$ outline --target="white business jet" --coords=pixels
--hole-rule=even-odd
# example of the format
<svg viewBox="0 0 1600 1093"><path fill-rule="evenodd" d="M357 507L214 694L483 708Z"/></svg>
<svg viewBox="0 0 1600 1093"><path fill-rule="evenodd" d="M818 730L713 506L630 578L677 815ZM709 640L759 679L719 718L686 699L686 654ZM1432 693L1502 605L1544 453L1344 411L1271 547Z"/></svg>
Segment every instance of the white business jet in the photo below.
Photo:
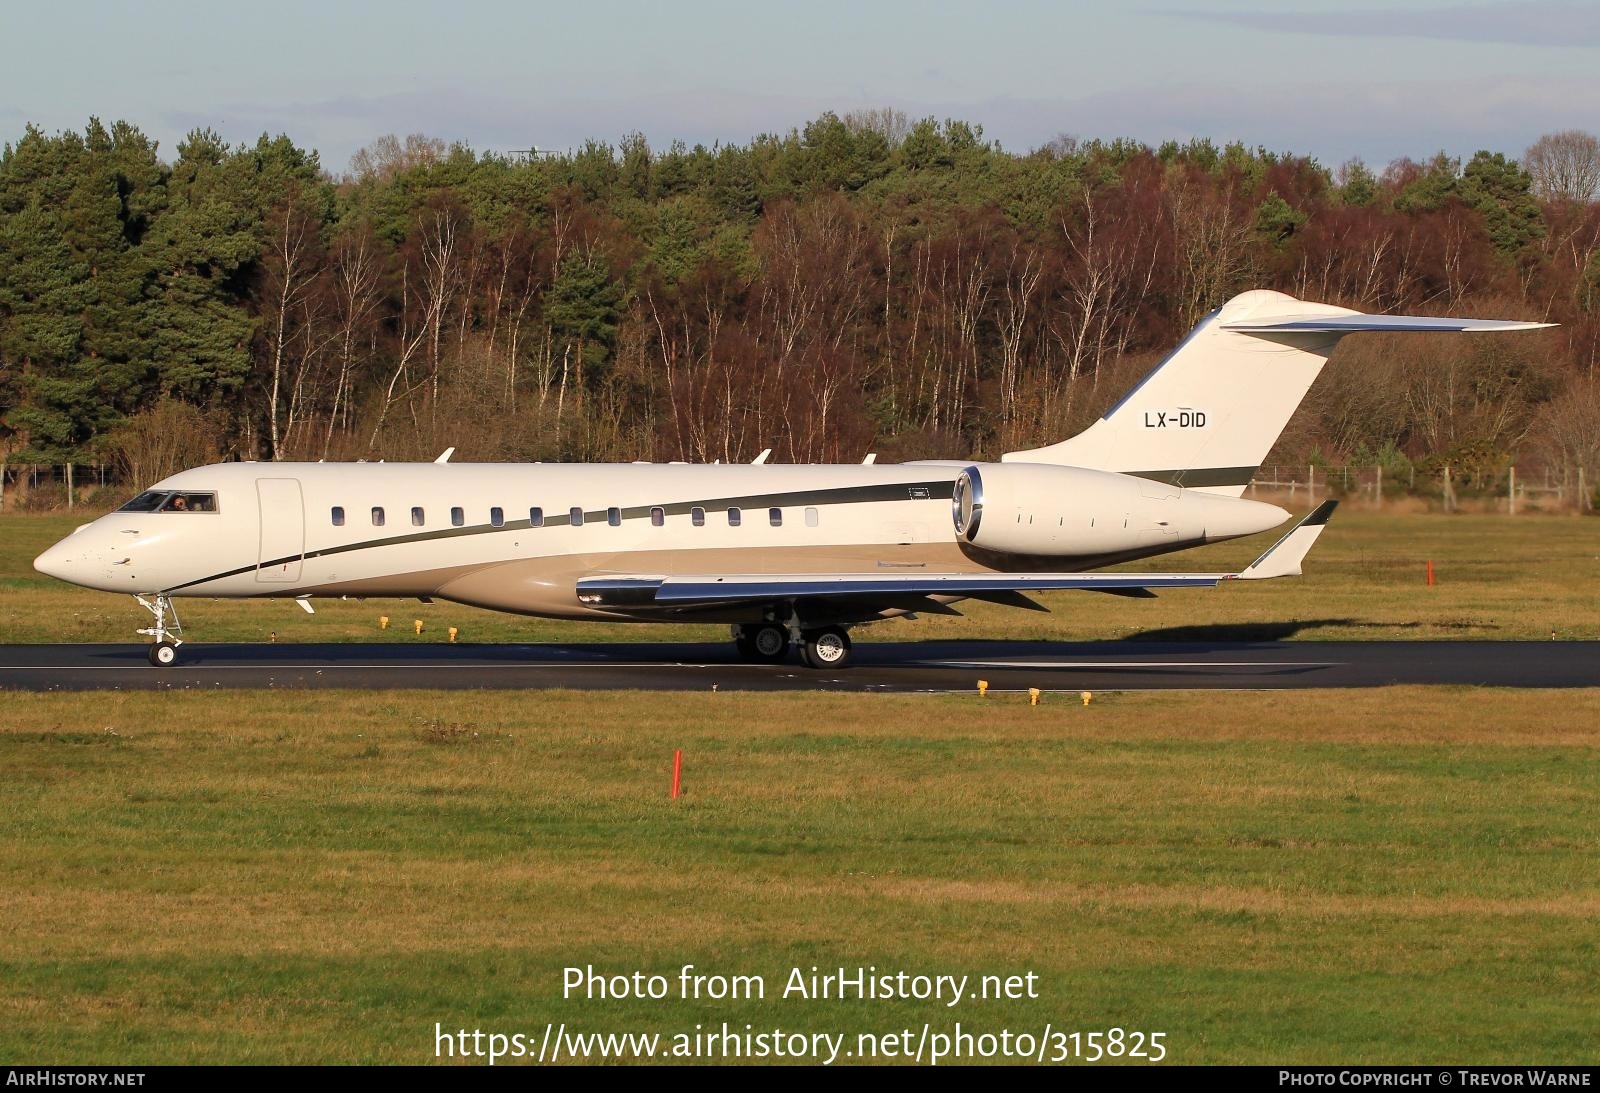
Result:
<svg viewBox="0 0 1600 1093"><path fill-rule="evenodd" d="M39 571L81 586L133 594L152 615L150 662L175 664L183 635L172 602L179 597L294 598L309 612L315 597L434 597L514 613L566 619L732 623L739 652L753 661L779 661L795 646L812 667L839 668L850 662L850 626L920 612L959 614L950 604L971 598L1042 610L1029 593L1068 588L1147 597L1153 590L1294 575L1333 507L1319 506L1251 565L1236 573L1087 572L1117 563L1267 531L1290 516L1275 505L1244 499L1242 493L1342 336L1361 331L1510 331L1548 323L1362 314L1269 291L1250 291L1205 318L1172 353L1086 431L1059 444L1005 454L1000 462L920 461L896 465L452 464L340 463L226 463L184 471L153 485L116 511L80 528L34 561Z"/></svg>

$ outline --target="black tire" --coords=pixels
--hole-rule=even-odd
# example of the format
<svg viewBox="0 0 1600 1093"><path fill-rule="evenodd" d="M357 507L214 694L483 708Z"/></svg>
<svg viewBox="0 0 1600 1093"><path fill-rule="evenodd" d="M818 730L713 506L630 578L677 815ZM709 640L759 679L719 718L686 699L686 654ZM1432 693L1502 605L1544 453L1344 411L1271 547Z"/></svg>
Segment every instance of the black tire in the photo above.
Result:
<svg viewBox="0 0 1600 1093"><path fill-rule="evenodd" d="M804 662L810 667L816 669L843 669L850 665L852 658L852 646L847 631L841 627L828 627L804 633L802 649Z"/></svg>
<svg viewBox="0 0 1600 1093"><path fill-rule="evenodd" d="M773 624L754 624L740 627L736 643L742 656L753 661L772 663L782 662L787 656L789 643L788 635L783 627Z"/></svg>
<svg viewBox="0 0 1600 1093"><path fill-rule="evenodd" d="M148 649L148 659L152 666L163 668L170 667L177 663L178 657L177 647L174 643L167 641L162 641L151 644Z"/></svg>
<svg viewBox="0 0 1600 1093"><path fill-rule="evenodd" d="M766 662L775 663L783 661L787 657L789 650L789 635L783 627L769 624L765 624L754 628L751 634L750 641L757 657Z"/></svg>

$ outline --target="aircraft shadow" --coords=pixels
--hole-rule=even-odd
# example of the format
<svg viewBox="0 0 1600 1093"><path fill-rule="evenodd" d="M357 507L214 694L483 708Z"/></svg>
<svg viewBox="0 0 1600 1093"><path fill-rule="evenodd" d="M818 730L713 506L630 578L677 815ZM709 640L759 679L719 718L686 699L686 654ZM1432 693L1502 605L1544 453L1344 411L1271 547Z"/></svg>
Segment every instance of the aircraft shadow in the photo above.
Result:
<svg viewBox="0 0 1600 1093"><path fill-rule="evenodd" d="M1475 622L1378 622L1346 618L1332 619L1311 619L1250 623L1224 623L1192 625L1139 631L1122 636L1119 640L1127 642L1185 643L1208 642L1258 642L1286 640L1305 630L1318 628L1385 631L1429 629L1434 630L1491 630L1499 627Z"/></svg>
<svg viewBox="0 0 1600 1093"><path fill-rule="evenodd" d="M1245 642L1284 641L1307 629L1322 629L1403 628L1418 624L1378 624L1350 618L1331 619L1307 619L1244 623L1223 623L1190 625L1143 630L1124 635L1119 640L1125 642L1172 642L1176 643Z"/></svg>

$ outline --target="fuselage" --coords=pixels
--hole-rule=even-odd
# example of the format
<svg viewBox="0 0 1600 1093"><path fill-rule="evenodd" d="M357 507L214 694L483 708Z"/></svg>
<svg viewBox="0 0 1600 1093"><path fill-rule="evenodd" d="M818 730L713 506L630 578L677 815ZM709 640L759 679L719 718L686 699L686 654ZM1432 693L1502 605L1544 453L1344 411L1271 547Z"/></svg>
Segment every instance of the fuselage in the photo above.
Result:
<svg viewBox="0 0 1600 1093"><path fill-rule="evenodd" d="M629 619L629 611L580 602L579 579L615 575L855 573L910 568L944 572L1020 571L1065 566L1088 568L1269 529L1287 515L1273 505L1201 495L1104 472L1084 472L1059 496L1007 502L984 519L1040 529L1041 552L995 553L962 540L952 523L952 491L966 463L877 465L229 463L188 470L155 484L129 506L86 525L38 558L37 569L73 583L113 592L209 597L436 597L497 610L548 617ZM699 616L740 623L751 611L732 608Z"/></svg>

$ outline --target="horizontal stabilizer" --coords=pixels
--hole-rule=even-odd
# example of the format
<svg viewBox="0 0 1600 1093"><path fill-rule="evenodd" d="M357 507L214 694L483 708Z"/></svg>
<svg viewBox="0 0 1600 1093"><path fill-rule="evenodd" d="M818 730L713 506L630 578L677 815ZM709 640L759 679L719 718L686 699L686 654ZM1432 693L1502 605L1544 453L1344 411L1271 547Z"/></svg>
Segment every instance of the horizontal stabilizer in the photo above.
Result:
<svg viewBox="0 0 1600 1093"><path fill-rule="evenodd" d="M1526 321L1423 316L1355 314L1333 316L1312 314L1280 316L1255 321L1245 320L1220 323L1222 329L1246 333L1333 333L1344 334L1367 331L1413 332L1498 332L1547 328L1557 324Z"/></svg>

